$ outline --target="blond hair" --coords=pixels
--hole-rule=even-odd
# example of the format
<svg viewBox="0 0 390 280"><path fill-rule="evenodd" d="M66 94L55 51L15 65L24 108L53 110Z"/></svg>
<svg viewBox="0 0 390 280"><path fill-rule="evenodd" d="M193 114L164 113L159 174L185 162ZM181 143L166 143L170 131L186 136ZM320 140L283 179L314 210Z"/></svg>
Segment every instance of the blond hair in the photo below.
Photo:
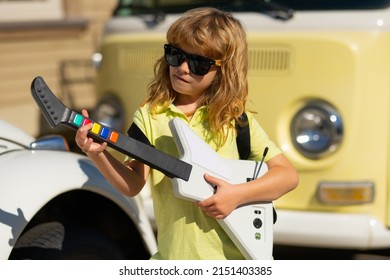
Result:
<svg viewBox="0 0 390 280"><path fill-rule="evenodd" d="M217 136L221 145L227 140L228 128L232 127L234 119L237 123L242 124L239 118L244 111L248 93L247 76L248 66L246 34L242 24L229 13L213 8L197 8L187 12L172 24L167 33L167 42L173 46L188 45L200 50L208 58L222 61L222 65L218 69L213 82L203 95L201 105L207 106L208 114L208 126L212 133ZM157 61L154 70L155 78L148 86L148 96L144 103L150 102L152 108L156 109L158 104L165 108L175 101L176 94L171 85L169 75L169 67L163 57Z"/></svg>

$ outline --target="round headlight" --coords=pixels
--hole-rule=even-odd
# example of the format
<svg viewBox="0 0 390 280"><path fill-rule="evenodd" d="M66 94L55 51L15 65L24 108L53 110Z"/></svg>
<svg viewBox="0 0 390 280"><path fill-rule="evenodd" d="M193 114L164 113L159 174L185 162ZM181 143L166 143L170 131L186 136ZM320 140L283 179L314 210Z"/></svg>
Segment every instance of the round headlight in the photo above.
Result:
<svg viewBox="0 0 390 280"><path fill-rule="evenodd" d="M103 57L101 53L97 52L95 53L93 53L91 57L92 65L93 65L95 69L99 70L102 63Z"/></svg>
<svg viewBox="0 0 390 280"><path fill-rule="evenodd" d="M118 131L123 131L124 127L125 120L124 111L122 106L120 102L113 96L109 96L101 100L97 105L93 113L93 119L100 123Z"/></svg>
<svg viewBox="0 0 390 280"><path fill-rule="evenodd" d="M291 124L291 135L294 146L305 156L312 159L317 159L332 153L336 151L337 147L340 145L343 135L343 123L340 115L335 108L327 103L318 100L317 102L309 103L297 112L293 118Z"/></svg>

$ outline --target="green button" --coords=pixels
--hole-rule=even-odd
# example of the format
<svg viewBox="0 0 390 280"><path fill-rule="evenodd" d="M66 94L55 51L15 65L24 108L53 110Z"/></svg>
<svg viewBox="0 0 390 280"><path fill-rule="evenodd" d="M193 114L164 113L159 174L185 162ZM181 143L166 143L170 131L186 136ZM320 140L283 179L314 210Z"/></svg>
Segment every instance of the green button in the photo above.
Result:
<svg viewBox="0 0 390 280"><path fill-rule="evenodd" d="M81 125L83 121L83 116L79 114L76 114L74 118L73 123L78 126L82 126Z"/></svg>

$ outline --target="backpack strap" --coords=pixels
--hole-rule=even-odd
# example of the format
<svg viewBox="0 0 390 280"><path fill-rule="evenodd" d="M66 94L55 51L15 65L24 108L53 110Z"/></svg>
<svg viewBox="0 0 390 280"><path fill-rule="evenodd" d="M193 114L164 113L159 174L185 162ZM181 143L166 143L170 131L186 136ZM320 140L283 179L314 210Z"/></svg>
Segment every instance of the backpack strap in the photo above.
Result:
<svg viewBox="0 0 390 280"><path fill-rule="evenodd" d="M249 127L248 118L245 112L240 116L241 121L245 123L244 127L237 124L236 125L237 134L236 141L237 147L239 154L241 160L247 160L250 154L251 150L250 135L250 131Z"/></svg>

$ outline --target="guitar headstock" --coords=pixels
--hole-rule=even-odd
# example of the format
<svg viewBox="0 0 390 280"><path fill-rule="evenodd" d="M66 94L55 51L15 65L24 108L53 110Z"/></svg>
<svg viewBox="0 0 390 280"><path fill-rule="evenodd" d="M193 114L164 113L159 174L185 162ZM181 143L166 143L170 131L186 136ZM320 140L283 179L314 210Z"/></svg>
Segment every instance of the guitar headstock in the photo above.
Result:
<svg viewBox="0 0 390 280"><path fill-rule="evenodd" d="M69 109L58 99L50 89L45 82L43 78L38 76L32 81L31 88L31 92L34 99L40 108L46 119L51 127L53 128L55 127L65 120L67 116L71 113Z"/></svg>

